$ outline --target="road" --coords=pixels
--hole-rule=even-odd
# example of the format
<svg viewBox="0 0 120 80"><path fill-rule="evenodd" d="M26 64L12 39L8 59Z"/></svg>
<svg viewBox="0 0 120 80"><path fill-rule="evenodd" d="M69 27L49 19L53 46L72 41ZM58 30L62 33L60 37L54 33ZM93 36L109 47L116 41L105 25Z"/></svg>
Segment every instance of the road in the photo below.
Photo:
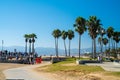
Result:
<svg viewBox="0 0 120 80"><path fill-rule="evenodd" d="M87 63L86 65L101 66L104 70L109 71L120 72L120 63L112 62L104 62L102 63Z"/></svg>
<svg viewBox="0 0 120 80"><path fill-rule="evenodd" d="M40 75L33 71L31 70L38 67L47 65L52 64L50 62L46 62L44 63L43 63L35 65L30 65L22 67L10 69L3 71L3 72L5 75L7 80L54 80L52 79L48 79L47 77L43 76Z"/></svg>

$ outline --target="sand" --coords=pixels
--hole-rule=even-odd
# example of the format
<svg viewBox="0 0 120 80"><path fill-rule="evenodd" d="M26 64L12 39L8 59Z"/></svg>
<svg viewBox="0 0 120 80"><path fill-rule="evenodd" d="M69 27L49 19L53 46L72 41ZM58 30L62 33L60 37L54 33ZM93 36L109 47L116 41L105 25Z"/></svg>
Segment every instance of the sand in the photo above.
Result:
<svg viewBox="0 0 120 80"><path fill-rule="evenodd" d="M107 75L102 74L104 73L98 73L100 72L96 73L91 73L86 75L78 76L72 76L68 74L70 73L63 72L51 73L39 71L37 69L33 69L38 73L36 74L42 75L51 79L56 80L120 80L120 78L118 77ZM72 72L70 72L74 74L76 73Z"/></svg>

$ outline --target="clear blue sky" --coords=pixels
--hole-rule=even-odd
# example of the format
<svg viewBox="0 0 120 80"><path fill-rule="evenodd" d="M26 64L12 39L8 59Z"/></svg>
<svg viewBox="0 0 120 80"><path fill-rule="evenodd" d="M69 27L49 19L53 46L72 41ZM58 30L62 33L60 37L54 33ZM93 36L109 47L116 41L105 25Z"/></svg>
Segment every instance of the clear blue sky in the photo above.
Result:
<svg viewBox="0 0 120 80"><path fill-rule="evenodd" d="M0 0L0 41L4 40L4 46L24 46L24 37L23 39L24 34L29 33L34 33L36 34L38 38L36 41L35 46L38 47L54 47L54 39L52 35L51 34L53 30L58 28L61 30L66 30L70 29L74 30L73 25L75 23L75 19L79 16L81 16L87 19L91 16L94 15L101 19L101 23L103 24L104 28L109 28L107 27L112 26L116 29L114 30L120 31L120 0ZM89 37L87 31L82 37L82 48L87 48L91 47L91 38ZM73 39L71 45L73 46L70 48L78 48L78 35L79 34L75 33L75 38ZM62 39L60 39L59 42L60 43L59 48L64 48ZM67 42L68 45L68 39L66 42Z"/></svg>

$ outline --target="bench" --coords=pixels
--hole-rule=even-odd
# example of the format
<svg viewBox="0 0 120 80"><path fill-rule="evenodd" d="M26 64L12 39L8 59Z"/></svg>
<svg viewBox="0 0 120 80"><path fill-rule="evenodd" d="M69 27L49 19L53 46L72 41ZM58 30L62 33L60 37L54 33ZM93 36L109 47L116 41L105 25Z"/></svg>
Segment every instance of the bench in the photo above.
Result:
<svg viewBox="0 0 120 80"><path fill-rule="evenodd" d="M79 64L92 63L102 63L100 61L94 60L77 60L76 63Z"/></svg>
<svg viewBox="0 0 120 80"><path fill-rule="evenodd" d="M52 64L55 63L62 61L63 61L67 58L63 57L65 58L61 57L57 58L58 57L52 57L51 62Z"/></svg>

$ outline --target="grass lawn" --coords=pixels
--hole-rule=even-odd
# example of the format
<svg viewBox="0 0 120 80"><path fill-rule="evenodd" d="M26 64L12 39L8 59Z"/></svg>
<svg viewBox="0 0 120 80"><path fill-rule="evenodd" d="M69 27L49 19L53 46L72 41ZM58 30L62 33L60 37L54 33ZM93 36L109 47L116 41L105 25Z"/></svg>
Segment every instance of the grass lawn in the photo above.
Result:
<svg viewBox="0 0 120 80"><path fill-rule="evenodd" d="M93 66L81 65L76 65L75 63L75 59L70 58L65 61L56 63L55 63L51 65L50 64L46 70L47 71L51 72L60 71L74 71L88 73L93 72L104 71L101 67L97 66Z"/></svg>
<svg viewBox="0 0 120 80"><path fill-rule="evenodd" d="M115 77L115 79L115 80L119 80L120 80L120 79L118 79L118 76L120 78L120 72L110 72L106 71L99 66L94 66L82 65L78 65L74 62L76 62L76 59L74 58L70 58L66 59L66 60L61 62L55 63L51 65L46 66L38 68L37 70L39 71L40 70L41 71L53 73L56 73L60 75L60 74L69 76L73 76L77 77L78 76L82 76L92 74L100 74L100 76L105 78L106 76L110 76ZM108 77L105 79L98 79L98 78L94 80L104 80L108 79L110 80L114 80L114 79L110 79ZM117 77L117 79L116 78Z"/></svg>

